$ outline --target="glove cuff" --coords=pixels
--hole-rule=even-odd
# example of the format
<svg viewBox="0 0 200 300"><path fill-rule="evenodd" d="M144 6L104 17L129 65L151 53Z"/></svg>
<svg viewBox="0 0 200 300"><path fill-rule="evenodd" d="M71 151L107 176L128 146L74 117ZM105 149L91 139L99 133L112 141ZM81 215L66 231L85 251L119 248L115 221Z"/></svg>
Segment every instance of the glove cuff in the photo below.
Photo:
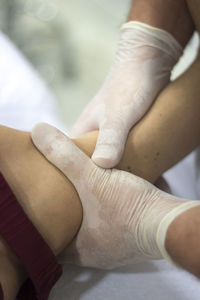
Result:
<svg viewBox="0 0 200 300"><path fill-rule="evenodd" d="M162 29L155 27L149 25L141 22L135 21L131 21L122 25L121 30L122 33L125 30L134 30L138 31L143 35L147 35L152 37L152 40L156 40L160 42L164 45L166 45L164 47L160 47L160 43L152 43L152 45L150 45L147 41L148 46L156 47L168 53L168 55L173 56L174 59L178 60L182 54L183 52L183 48L177 40L168 32Z"/></svg>
<svg viewBox="0 0 200 300"><path fill-rule="evenodd" d="M187 201L187 202L175 208L164 217L161 222L158 228L157 232L156 241L159 249L163 257L164 258L173 265L180 268L182 267L179 265L171 258L166 249L165 244L166 237L167 231L170 225L175 219L177 217L183 213L191 208L198 206L200 206L200 201Z"/></svg>

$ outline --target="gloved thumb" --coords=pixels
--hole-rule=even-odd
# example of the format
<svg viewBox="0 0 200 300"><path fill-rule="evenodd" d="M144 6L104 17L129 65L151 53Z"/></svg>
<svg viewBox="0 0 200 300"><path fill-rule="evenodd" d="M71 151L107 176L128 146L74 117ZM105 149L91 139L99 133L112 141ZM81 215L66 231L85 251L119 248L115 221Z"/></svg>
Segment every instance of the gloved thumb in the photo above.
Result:
<svg viewBox="0 0 200 300"><path fill-rule="evenodd" d="M123 154L124 149L129 130L126 128L116 129L114 124L109 123L109 127L100 127L97 142L94 153L93 154L92 159L95 163L97 165L103 168L112 168L116 166L119 162Z"/></svg>
<svg viewBox="0 0 200 300"><path fill-rule="evenodd" d="M39 123L33 128L32 133L32 138L33 142L40 152L53 164L64 173L74 185L77 189L82 177L84 179L84 172L88 172L95 166L91 159L84 153L65 135L60 131L54 127L48 124L44 123Z"/></svg>

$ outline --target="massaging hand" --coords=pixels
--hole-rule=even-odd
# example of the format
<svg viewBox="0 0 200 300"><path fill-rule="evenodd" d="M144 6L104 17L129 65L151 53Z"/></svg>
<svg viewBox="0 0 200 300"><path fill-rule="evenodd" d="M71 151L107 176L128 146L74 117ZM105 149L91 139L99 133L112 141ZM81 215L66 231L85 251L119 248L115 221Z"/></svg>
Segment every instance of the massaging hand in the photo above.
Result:
<svg viewBox="0 0 200 300"><path fill-rule="evenodd" d="M158 94L165 86L169 82L171 70L179 58L182 52L181 46L178 43L170 34L162 30L137 22L129 22L124 25L121 30L121 36L114 64L103 85L97 94L83 112L73 128L71 134L74 137L99 128L99 136L95 151L92 158L95 163L100 166L106 168L110 168L117 165L123 153L125 143L130 129L147 111Z"/></svg>
<svg viewBox="0 0 200 300"><path fill-rule="evenodd" d="M170 195L159 190L151 184L144 180L129 173L115 169L107 170L100 168L94 164L92 160L73 144L71 140L58 130L47 124L39 124L34 129L32 135L33 141L36 146L47 158L51 162L61 170L69 179L73 184L79 194L83 207L83 220L79 233L74 241L62 254L60 258L62 262L74 262L84 266L97 267L106 269L136 262L145 259L157 259L163 256L167 257L164 246L165 234L169 225L180 211L184 210L186 206L193 204L193 201L185 201Z"/></svg>

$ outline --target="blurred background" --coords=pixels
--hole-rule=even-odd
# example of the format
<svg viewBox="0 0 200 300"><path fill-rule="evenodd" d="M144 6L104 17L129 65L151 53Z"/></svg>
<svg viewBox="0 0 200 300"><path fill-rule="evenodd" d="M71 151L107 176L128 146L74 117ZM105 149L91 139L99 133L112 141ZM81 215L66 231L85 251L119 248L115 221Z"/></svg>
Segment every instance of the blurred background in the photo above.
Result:
<svg viewBox="0 0 200 300"><path fill-rule="evenodd" d="M0 28L14 43L35 67L47 83L50 89L54 94L59 105L61 115L65 123L68 127L72 124L85 105L94 95L97 90L100 86L108 70L114 55L119 34L119 29L121 25L125 20L129 7L129 0L41 0L0 0Z"/></svg>
<svg viewBox="0 0 200 300"><path fill-rule="evenodd" d="M0 28L13 42L28 59L44 79L55 97L58 103L61 116L68 128L69 128L78 116L87 102L91 100L103 81L112 62L118 40L120 27L125 20L130 6L130 0L19 0L0 0ZM178 73L186 67L194 57L196 41L193 41L192 47L189 47L187 58L179 64Z"/></svg>

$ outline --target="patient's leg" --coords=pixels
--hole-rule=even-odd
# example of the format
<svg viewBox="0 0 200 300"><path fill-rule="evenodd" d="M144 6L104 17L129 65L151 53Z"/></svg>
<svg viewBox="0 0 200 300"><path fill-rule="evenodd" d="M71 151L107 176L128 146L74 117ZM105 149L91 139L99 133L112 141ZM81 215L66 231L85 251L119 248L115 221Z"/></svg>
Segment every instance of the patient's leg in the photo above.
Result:
<svg viewBox="0 0 200 300"><path fill-rule="evenodd" d="M57 254L72 240L80 225L82 216L82 209L77 195L73 187L67 179L39 153L33 145L31 141L29 133L25 133L9 129L4 127L0 127L0 169L28 216L42 235L53 251ZM128 139L124 156L119 167L129 171L153 182L166 170L191 151L200 143L200 104L199 100L200 88L198 76L200 69L200 62L197 60L191 68L179 79L170 85L160 96L147 115L135 127L131 132ZM89 154L91 154L95 145L97 133L92 133L76 141L81 148Z"/></svg>

